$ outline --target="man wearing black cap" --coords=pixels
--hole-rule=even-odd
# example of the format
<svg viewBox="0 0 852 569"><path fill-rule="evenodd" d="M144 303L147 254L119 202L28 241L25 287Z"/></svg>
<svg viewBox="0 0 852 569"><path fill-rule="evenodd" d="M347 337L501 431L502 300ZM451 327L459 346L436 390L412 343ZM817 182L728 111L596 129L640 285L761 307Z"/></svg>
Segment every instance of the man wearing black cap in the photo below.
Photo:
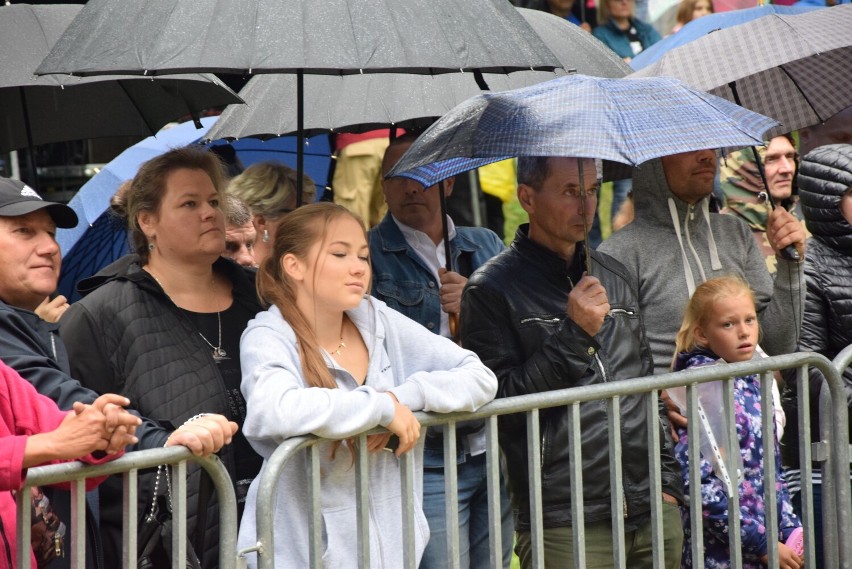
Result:
<svg viewBox="0 0 852 569"><path fill-rule="evenodd" d="M74 228L78 222L75 212L66 205L44 201L33 189L20 181L0 177L0 359L32 384L39 393L52 399L63 410L71 409L74 402L93 403L99 394L83 386L70 376L70 367L66 351L58 332L58 324L43 320L34 312L56 288L61 266L61 253L55 238L57 228ZM220 415L209 415L171 433L147 418L136 430L137 449L161 447L165 441L169 446L180 444L187 446L197 454L215 452L223 441L228 443L236 428ZM87 567L103 567L105 562L94 555L100 538L93 522L87 525ZM67 495L51 500L61 517L70 521L70 505ZM51 568L59 569L70 561L70 555L52 561Z"/></svg>

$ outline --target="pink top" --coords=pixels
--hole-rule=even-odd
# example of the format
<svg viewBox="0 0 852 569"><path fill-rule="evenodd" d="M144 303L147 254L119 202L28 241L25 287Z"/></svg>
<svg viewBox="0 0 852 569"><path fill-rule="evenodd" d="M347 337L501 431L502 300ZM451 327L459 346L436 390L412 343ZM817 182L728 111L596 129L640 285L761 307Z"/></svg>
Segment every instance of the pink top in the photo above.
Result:
<svg viewBox="0 0 852 569"><path fill-rule="evenodd" d="M57 428L68 412L62 412L52 400L37 393L34 387L0 360L0 521L4 535L0 537L0 569L14 567L16 562L16 505L12 492L21 489L25 476L23 462L27 436L51 431ZM117 458L119 454L98 458L88 455L80 460L92 464L99 464ZM87 490L96 487L105 477L87 480ZM2 542L4 538L8 543L11 559L6 554L6 547ZM36 567L35 557L31 558L31 566Z"/></svg>

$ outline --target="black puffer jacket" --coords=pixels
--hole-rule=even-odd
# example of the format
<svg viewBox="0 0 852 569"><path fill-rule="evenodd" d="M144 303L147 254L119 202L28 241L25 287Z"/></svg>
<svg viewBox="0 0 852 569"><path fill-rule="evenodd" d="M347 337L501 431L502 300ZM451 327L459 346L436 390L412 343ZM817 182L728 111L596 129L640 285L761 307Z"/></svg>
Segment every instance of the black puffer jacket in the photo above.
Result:
<svg viewBox="0 0 852 569"><path fill-rule="evenodd" d="M852 343L852 227L843 217L839 208L842 194L852 183L852 145L829 145L820 147L807 154L801 162L798 179L803 214L808 228L812 235L808 242L805 263L807 294L799 345L798 350L817 352L831 360L844 348ZM798 466L797 396L795 382L789 382L785 390L784 405L788 419L783 444L785 465L794 467ZM818 402L823 376L816 368L810 368L810 398L813 435L818 433ZM852 368L847 368L843 375L848 405L852 408Z"/></svg>
<svg viewBox="0 0 852 569"><path fill-rule="evenodd" d="M591 251L596 275L606 289L611 310L597 336L590 336L566 316L566 298L572 287L569 276L574 270L554 253L532 242L527 235L527 226L521 226L511 246L473 274L464 290L461 313L462 344L477 353L499 379L498 397L507 397L652 375L653 365L634 286L629 281L622 265L608 256ZM542 489L545 527L572 526L569 465L569 417L564 405L540 412L542 455ZM649 511L649 456L646 411L647 395L621 397L623 488L627 520L643 520ZM595 401L581 405L584 507L586 523L609 519L611 507L608 425L605 401ZM528 464L525 420L523 415L501 416L500 444L506 454L518 529L530 529ZM661 430L663 491L683 500L680 468L671 451L671 440L660 421L649 426Z"/></svg>
<svg viewBox="0 0 852 569"><path fill-rule="evenodd" d="M82 282L79 288L86 296L71 306L62 318L60 332L67 349L73 376L79 378L83 385L100 393L113 392L128 397L137 411L171 432L197 413L219 413L235 421L228 403L224 382L208 347L200 337L190 319L178 309L149 274L141 269L134 255L118 261L97 275ZM100 486L101 520L104 531L105 559L120 559L121 543L122 484L120 478L113 477ZM218 259L213 268L233 281L233 301L239 303L255 314L261 310L254 287L254 274L225 259ZM218 506L214 495L208 506L204 544L193 544L205 568L216 567L218 554ZM201 469L190 466L188 480L188 535L194 536ZM138 513L141 518L150 507L155 475L150 473L139 477ZM219 455L232 477L236 479L235 458L231 446L225 446ZM256 461L259 469L262 460L256 455L239 459Z"/></svg>

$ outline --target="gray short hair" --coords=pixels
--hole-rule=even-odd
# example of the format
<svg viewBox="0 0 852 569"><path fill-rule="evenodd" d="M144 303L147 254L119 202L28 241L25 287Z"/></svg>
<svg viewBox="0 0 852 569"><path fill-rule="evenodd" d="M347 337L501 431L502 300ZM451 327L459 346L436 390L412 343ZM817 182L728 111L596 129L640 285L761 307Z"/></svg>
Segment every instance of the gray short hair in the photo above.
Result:
<svg viewBox="0 0 852 569"><path fill-rule="evenodd" d="M223 201L222 208L225 214L227 226L240 227L250 222L252 218L252 214L247 204L241 198L229 193L224 193L222 197Z"/></svg>

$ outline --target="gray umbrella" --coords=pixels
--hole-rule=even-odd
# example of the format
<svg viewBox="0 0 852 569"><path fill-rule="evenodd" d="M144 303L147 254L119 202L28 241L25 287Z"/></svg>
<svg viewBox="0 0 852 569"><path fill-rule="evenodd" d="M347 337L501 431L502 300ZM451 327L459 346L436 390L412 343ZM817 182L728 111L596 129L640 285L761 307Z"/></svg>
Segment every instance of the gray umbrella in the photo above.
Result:
<svg viewBox="0 0 852 569"><path fill-rule="evenodd" d="M93 0L87 3L38 69L39 74L59 73L90 74L130 73L155 75L187 72L260 73L296 73L297 135L303 140L304 74L351 74L379 72L434 74L467 71L503 73L527 69L552 70L559 67L559 62L516 10L505 0L295 0L160 0L151 3L134 0ZM297 172L303 172L303 144L298 145ZM297 204L301 202L302 175L297 175Z"/></svg>
<svg viewBox="0 0 852 569"><path fill-rule="evenodd" d="M394 73L336 76L309 76L305 80L304 128L307 134L338 131L359 132L392 126L407 128L425 127L464 100L480 93L484 84L493 91L503 91L538 83L564 74L569 70L588 75L615 78L622 77L631 71L629 66L596 38L562 18L537 10L517 9L557 58L563 68L553 72L539 71L520 71L510 74L484 74L478 84L471 73L430 76ZM291 75L263 75L252 78L239 94L248 104L229 106L208 134L209 139L256 137L267 138L297 131L296 107L285 103L296 100L296 79Z"/></svg>
<svg viewBox="0 0 852 569"><path fill-rule="evenodd" d="M820 123L852 104L852 5L846 4L796 15L771 14L746 23L715 31L665 53L656 63L634 73L630 77L674 76L693 86L740 104L745 107L777 119L783 125L767 133L768 137Z"/></svg>
<svg viewBox="0 0 852 569"><path fill-rule="evenodd" d="M333 74L384 71L423 73L456 72L461 69L500 72L528 69L553 69L560 64L506 0L227 0L159 0L151 3L134 0L90 0L39 68L37 73L105 74L155 74L192 72Z"/></svg>
<svg viewBox="0 0 852 569"><path fill-rule="evenodd" d="M767 138L820 123L852 104L852 5L847 4L796 15L772 14L738 25L715 31L667 52L654 64L634 73L628 77L674 76L693 86L727 99L757 112L776 118L782 124L766 134ZM751 147L764 187L768 187L762 164L754 147ZM789 259L799 259L798 254L790 245L781 254ZM766 193L771 208L775 206L772 196Z"/></svg>
<svg viewBox="0 0 852 569"><path fill-rule="evenodd" d="M58 141L121 135L151 136L165 124L186 115L196 118L202 109L242 102L239 97L212 75L175 76L164 79L116 76L85 79L65 76L35 77L34 71L48 51L80 10L80 5L60 5L32 6L22 4L0 6L0 117L0 152Z"/></svg>

